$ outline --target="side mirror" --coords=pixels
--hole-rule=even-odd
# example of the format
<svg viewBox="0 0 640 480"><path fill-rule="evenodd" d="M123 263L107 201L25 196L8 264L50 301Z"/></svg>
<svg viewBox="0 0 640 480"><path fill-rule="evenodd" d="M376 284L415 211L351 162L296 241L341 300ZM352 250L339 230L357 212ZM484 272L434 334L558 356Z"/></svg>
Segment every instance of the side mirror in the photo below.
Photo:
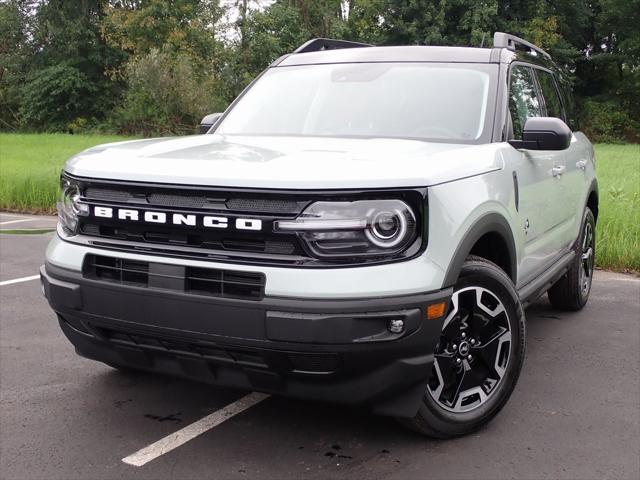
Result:
<svg viewBox="0 0 640 480"><path fill-rule="evenodd" d="M204 134L208 132L212 126L214 126L224 113L213 113L205 116L201 121L199 127L199 133Z"/></svg>
<svg viewBox="0 0 640 480"><path fill-rule="evenodd" d="M561 119L553 117L532 117L527 119L523 131L522 140L509 140L509 144L518 149L543 150L563 150L568 148L570 144L572 136L571 130Z"/></svg>

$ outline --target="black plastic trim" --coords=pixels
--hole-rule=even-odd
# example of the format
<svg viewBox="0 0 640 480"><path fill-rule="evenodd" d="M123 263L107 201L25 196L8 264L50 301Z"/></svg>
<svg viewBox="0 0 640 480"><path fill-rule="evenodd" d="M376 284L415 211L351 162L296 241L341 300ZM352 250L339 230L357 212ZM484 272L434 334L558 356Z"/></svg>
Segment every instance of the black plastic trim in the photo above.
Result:
<svg viewBox="0 0 640 480"><path fill-rule="evenodd" d="M566 273L575 256L575 252L572 250L563 255L559 260L541 274L525 285L518 289L518 293L523 307L528 306L547 291L554 283Z"/></svg>
<svg viewBox="0 0 640 480"><path fill-rule="evenodd" d="M587 204L592 194L595 194L596 200L596 210L592 212L594 215L594 219L597 223L599 211L599 188L597 178L594 178L590 185L586 199Z"/></svg>
<svg viewBox="0 0 640 480"><path fill-rule="evenodd" d="M498 233L507 245L510 262L510 271L506 272L515 284L517 276L517 261L516 250L512 231L506 219L501 215L497 213L489 213L479 218L467 232L464 238L457 247L452 259L446 272L443 285L449 286L454 285L462 268L463 263L469 255L476 242L484 235L488 233Z"/></svg>
<svg viewBox="0 0 640 480"><path fill-rule="evenodd" d="M517 173L518 172L514 171L512 173L513 176L514 194L515 205L516 211L519 211L519 184L518 180Z"/></svg>
<svg viewBox="0 0 640 480"><path fill-rule="evenodd" d="M427 319L424 312L430 303L450 302L452 288L418 294L379 298L307 299L266 296L260 301L201 296L160 289L113 284L83 278L81 274L48 263L40 269L45 296L58 316L61 328L81 356L116 366L179 376L202 382L323 401L364 405L381 414L406 417L415 415L431 373L433 350L439 338L444 317ZM407 331L395 335L386 330L390 318L405 318Z"/></svg>
<svg viewBox="0 0 640 480"><path fill-rule="evenodd" d="M342 40L326 38L315 38L306 42L297 48L293 53L296 54L320 51L350 48L374 47L374 45L365 43Z"/></svg>

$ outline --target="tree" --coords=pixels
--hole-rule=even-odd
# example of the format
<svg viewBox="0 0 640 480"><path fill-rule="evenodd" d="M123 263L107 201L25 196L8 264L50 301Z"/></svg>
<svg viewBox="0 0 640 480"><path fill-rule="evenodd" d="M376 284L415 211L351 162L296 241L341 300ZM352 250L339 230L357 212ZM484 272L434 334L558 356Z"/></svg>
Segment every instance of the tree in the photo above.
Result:
<svg viewBox="0 0 640 480"><path fill-rule="evenodd" d="M14 123L29 129L66 129L65 123L80 118L87 120L102 118L112 107L118 85L110 80L107 72L123 58L119 51L109 48L102 39L100 31L106 0L84 0L80 2L70 2L62 0L49 0L45 2L13 1L8 3L8 8L17 13L22 28L13 37L14 66L23 65L20 69L15 70L19 77L12 80L11 97L20 104ZM56 105L40 96L41 91L51 91L60 104ZM76 96L79 90L90 96L80 101ZM6 3L1 10L7 12ZM56 72L62 76L57 79Z"/></svg>
<svg viewBox="0 0 640 480"><path fill-rule="evenodd" d="M127 89L121 106L116 110L113 121L119 131L126 133L141 133L145 135L190 134L195 133L195 127L204 115L220 109L221 105L216 95L215 82L213 77L204 77L197 74L191 57L185 53L175 53L169 45L162 50L152 49L149 53L133 57L126 67L124 75Z"/></svg>
<svg viewBox="0 0 640 480"><path fill-rule="evenodd" d="M69 129L71 124L86 118L94 108L93 102L97 95L98 86L90 81L85 74L76 67L64 64L45 67L36 71L22 90L23 100L19 111L21 123L29 130L34 129L48 131L65 131Z"/></svg>
<svg viewBox="0 0 640 480"><path fill-rule="evenodd" d="M573 80L586 124L594 139L638 139L640 103L640 0L223 0L0 0L0 128L61 129L84 122L112 125L130 132L152 133L144 124L153 123L162 131L187 131L185 124L197 120L198 111L191 102L218 109L234 99L257 74L279 56L290 52L312 37L330 37L361 41L382 45L435 45L490 46L494 31L503 31L519 35L547 49ZM188 75L185 84L200 88L202 96L182 96L178 75ZM149 112L155 108L160 113L154 121ZM169 112L163 108L176 97ZM157 122L168 122L162 129Z"/></svg>
<svg viewBox="0 0 640 480"><path fill-rule="evenodd" d="M19 111L21 103L21 89L26 81L31 65L31 59L34 54L34 49L30 39L32 35L31 29L30 14L34 7L34 1L12 0L0 4L0 119L0 128L17 129L20 125Z"/></svg>
<svg viewBox="0 0 640 480"><path fill-rule="evenodd" d="M213 59L217 45L215 34L215 25L221 17L222 11L217 0L118 0L112 2L106 10L106 15L102 27L102 33L108 44L133 55L146 54L153 49L169 49L176 53L186 54L197 60Z"/></svg>

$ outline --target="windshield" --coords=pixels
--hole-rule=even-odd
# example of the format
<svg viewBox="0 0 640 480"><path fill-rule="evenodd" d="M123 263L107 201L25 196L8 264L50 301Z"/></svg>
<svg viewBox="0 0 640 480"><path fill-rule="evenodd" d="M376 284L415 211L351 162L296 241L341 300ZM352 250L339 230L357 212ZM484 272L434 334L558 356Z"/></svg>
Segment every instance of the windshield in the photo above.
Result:
<svg viewBox="0 0 640 480"><path fill-rule="evenodd" d="M271 68L241 97L215 132L230 135L262 135L411 138L454 143L477 143L488 140L490 133L490 107L494 99L496 66L484 64L396 63L359 63L355 64L327 64Z"/></svg>

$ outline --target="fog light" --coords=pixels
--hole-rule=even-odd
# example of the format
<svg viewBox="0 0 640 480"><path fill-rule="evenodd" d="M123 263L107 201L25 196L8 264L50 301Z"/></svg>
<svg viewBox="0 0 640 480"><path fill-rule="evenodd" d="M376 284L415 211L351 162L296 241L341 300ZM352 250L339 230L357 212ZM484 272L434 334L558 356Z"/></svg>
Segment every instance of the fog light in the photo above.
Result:
<svg viewBox="0 0 640 480"><path fill-rule="evenodd" d="M388 325L388 330L392 333L402 333L404 330L404 320L400 319L390 319Z"/></svg>

